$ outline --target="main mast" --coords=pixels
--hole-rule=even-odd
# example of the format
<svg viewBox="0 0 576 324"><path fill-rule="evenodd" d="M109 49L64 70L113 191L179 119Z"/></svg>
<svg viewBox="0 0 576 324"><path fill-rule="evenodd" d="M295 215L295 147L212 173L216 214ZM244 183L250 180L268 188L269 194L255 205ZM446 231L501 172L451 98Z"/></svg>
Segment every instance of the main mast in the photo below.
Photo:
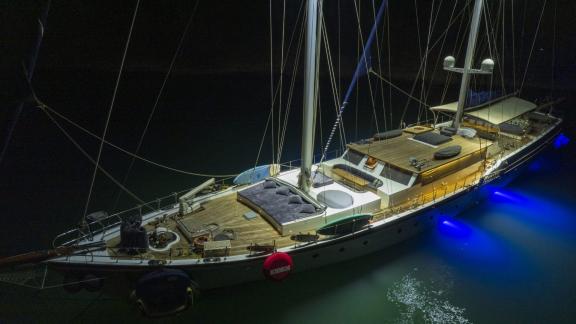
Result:
<svg viewBox="0 0 576 324"><path fill-rule="evenodd" d="M307 7L307 22L306 45L305 71L304 88L303 113L302 147L301 156L301 170L298 181L299 188L308 193L310 186L311 169L313 161L314 127L315 115L317 99L318 77L318 54L320 41L318 35L318 18L321 13L321 4L322 0L308 0Z"/></svg>

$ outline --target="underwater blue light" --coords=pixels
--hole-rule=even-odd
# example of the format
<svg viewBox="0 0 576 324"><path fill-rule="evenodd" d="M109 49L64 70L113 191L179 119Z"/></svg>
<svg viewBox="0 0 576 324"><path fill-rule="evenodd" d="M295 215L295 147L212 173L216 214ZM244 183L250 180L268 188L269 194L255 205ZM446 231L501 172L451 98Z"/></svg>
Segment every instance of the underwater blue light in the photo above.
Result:
<svg viewBox="0 0 576 324"><path fill-rule="evenodd" d="M555 138L555 139L553 144L554 148L559 149L569 144L570 140L567 136L562 133Z"/></svg>
<svg viewBox="0 0 576 324"><path fill-rule="evenodd" d="M438 219L438 229L440 233L446 236L453 238L463 239L468 238L471 234L471 229L464 223L446 216L440 216Z"/></svg>
<svg viewBox="0 0 576 324"><path fill-rule="evenodd" d="M517 199L509 194L501 192L502 191L495 191L494 194L496 196L507 199L508 200L516 202L517 200Z"/></svg>
<svg viewBox="0 0 576 324"><path fill-rule="evenodd" d="M496 188L492 193L490 200L492 202L501 202L519 204L524 204L528 203L528 198L524 197L518 193L508 189L504 188Z"/></svg>

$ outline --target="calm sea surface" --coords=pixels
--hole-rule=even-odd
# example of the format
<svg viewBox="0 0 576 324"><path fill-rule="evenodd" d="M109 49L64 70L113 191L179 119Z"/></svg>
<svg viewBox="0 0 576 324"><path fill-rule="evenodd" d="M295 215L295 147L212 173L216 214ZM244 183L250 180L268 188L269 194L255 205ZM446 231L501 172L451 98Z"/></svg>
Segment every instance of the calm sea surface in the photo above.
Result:
<svg viewBox="0 0 576 324"><path fill-rule="evenodd" d="M568 122L565 132L573 141L563 149L551 149L531 164L524 174L508 187L497 192L488 200L445 224L441 224L412 239L369 256L295 275L281 283L257 282L205 292L191 310L163 322L217 323L572 323L576 321L576 220L574 160L576 156L573 123ZM178 168L215 173L236 173L254 164L267 115L269 96L251 88L265 84L243 76L211 78L204 75L189 83L179 79L170 88L152 123L141 151L142 155ZM29 109L19 124L8 157L0 169L1 208L0 253L9 254L47 246L55 235L78 222L82 213L93 169L41 111ZM125 295L86 292L71 295L58 288L38 291L0 285L0 323L141 321L140 315ZM82 72L55 78L46 76L38 80L38 95L53 108L95 132L101 133L112 88L111 76L91 76L88 82ZM133 151L161 81L133 76L120 95L107 139ZM137 163L126 184L138 195L148 200L193 186L202 179L173 174ZM112 210L117 191L111 183L99 175L89 210ZM101 160L105 168L121 180L131 160L107 148ZM298 158L299 125L288 130L285 159ZM95 154L99 143L64 125L91 154ZM355 113L352 109L345 121L351 137L354 133ZM260 161L269 162L272 151L268 142ZM117 208L132 206L127 196L121 196ZM330 107L322 111L330 113L323 129L332 123L334 114ZM369 135L375 126L358 131L359 136ZM399 104L394 112L396 119L404 106ZM293 119L298 123L299 111L295 110ZM370 113L369 108L361 108L361 113ZM371 121L359 116L359 123ZM568 120L576 120L572 112Z"/></svg>

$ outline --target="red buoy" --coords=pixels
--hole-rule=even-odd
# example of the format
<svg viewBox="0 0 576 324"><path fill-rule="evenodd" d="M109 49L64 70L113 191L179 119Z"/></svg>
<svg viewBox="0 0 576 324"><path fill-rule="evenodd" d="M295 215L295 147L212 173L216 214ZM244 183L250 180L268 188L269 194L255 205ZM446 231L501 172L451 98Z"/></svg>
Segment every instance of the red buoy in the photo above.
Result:
<svg viewBox="0 0 576 324"><path fill-rule="evenodd" d="M276 252L266 258L263 265L263 272L266 277L272 280L279 281L284 279L292 272L293 268L293 262L291 257L289 254L282 252Z"/></svg>

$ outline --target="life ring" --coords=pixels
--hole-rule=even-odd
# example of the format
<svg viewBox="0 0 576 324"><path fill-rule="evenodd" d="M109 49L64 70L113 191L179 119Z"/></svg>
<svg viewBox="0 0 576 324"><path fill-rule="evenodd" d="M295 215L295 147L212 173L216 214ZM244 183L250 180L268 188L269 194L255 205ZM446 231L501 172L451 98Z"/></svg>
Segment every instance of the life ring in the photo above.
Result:
<svg viewBox="0 0 576 324"><path fill-rule="evenodd" d="M266 258L263 265L263 273L265 277L274 281L281 281L288 277L288 276L293 270L293 262L292 258L289 254L282 252L275 252Z"/></svg>

